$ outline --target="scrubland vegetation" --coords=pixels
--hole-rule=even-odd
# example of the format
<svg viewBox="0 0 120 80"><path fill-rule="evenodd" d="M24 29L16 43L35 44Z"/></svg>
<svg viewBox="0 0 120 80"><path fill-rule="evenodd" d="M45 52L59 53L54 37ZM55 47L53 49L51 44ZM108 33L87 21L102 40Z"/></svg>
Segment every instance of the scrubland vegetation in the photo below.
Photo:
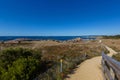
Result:
<svg viewBox="0 0 120 80"><path fill-rule="evenodd" d="M102 42L108 46L110 47L117 52L120 52L120 39L103 39Z"/></svg>
<svg viewBox="0 0 120 80"><path fill-rule="evenodd" d="M101 55L101 51L103 50L107 52L107 50L102 48L101 47L97 42L93 41L89 42L80 44L79 43L75 44L63 44L47 46L39 47L37 46L36 48L32 49L33 45L29 44L25 44L23 45L19 44L14 46L15 47L10 48L10 46L1 50L0 55L0 80L34 80L32 79L41 80L63 80L68 74L72 73L72 70L79 64L83 61L87 59L92 58L92 57ZM61 58L63 61L62 72L60 72L60 62ZM25 47L21 47L25 45L28 45ZM31 46L32 47L27 47L27 46ZM3 43L2 46L3 48ZM18 45L19 47L18 49Z"/></svg>
<svg viewBox="0 0 120 80"><path fill-rule="evenodd" d="M112 36L103 36L103 43L107 45L113 49L118 52L120 52L120 35L116 35Z"/></svg>
<svg viewBox="0 0 120 80"><path fill-rule="evenodd" d="M107 45L113 49L118 52L120 52L120 35L116 35L112 36L103 36L103 43Z"/></svg>
<svg viewBox="0 0 120 80"><path fill-rule="evenodd" d="M103 39L103 43L110 47L117 52L119 53L117 54L112 56L115 60L120 61L120 39Z"/></svg>
<svg viewBox="0 0 120 80"><path fill-rule="evenodd" d="M38 69L38 68L42 66L41 64L42 64L41 60L41 56L38 52L37 54L37 51L27 50L29 49L16 48L12 49L14 48L11 48L1 51L0 56L0 80L25 80L32 79L37 75L36 72Z"/></svg>
<svg viewBox="0 0 120 80"><path fill-rule="evenodd" d="M113 55L113 58L117 60L118 61L120 61L120 53L119 53L115 55Z"/></svg>
<svg viewBox="0 0 120 80"><path fill-rule="evenodd" d="M120 35L114 35L112 36L103 36L104 39L120 39Z"/></svg>

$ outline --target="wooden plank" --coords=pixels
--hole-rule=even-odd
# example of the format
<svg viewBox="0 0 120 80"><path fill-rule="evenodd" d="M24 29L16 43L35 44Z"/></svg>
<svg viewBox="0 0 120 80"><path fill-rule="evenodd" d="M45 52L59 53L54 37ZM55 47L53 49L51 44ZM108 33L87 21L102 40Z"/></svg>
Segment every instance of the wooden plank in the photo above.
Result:
<svg viewBox="0 0 120 80"><path fill-rule="evenodd" d="M109 78L109 80L120 80L120 62L117 61L108 56L103 53L102 54L102 64L105 71L105 72ZM111 70L110 69L112 69L112 73ZM111 73L111 74L110 75L110 73ZM114 75L116 76L113 76ZM112 77L112 78L111 79L111 77ZM114 79L115 78L117 79Z"/></svg>

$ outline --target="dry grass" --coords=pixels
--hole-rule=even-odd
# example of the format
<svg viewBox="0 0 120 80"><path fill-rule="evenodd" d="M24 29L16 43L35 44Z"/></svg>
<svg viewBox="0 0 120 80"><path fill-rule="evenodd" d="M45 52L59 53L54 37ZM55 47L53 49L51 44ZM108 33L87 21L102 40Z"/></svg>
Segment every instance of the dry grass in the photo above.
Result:
<svg viewBox="0 0 120 80"><path fill-rule="evenodd" d="M33 43L29 41L25 42L27 41L24 42L24 41L20 43L0 43L0 50L3 50L7 48L13 48L17 47L26 48L31 48L33 45Z"/></svg>
<svg viewBox="0 0 120 80"><path fill-rule="evenodd" d="M111 56L118 61L120 61L120 52L119 54L120 50L120 39L103 39L103 43L110 47L117 52L118 52L118 54Z"/></svg>
<svg viewBox="0 0 120 80"><path fill-rule="evenodd" d="M103 41L102 39L103 43L115 50L115 51L120 52L120 39L103 39Z"/></svg>

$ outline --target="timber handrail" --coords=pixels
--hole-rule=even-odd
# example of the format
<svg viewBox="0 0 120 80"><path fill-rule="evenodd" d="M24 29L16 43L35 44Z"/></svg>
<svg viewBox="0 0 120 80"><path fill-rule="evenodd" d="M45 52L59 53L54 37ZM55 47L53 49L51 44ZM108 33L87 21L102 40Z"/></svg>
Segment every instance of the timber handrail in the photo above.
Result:
<svg viewBox="0 0 120 80"><path fill-rule="evenodd" d="M110 57L105 54L104 53L103 51L102 56L102 64L103 70L106 80L120 80L120 62L117 61Z"/></svg>

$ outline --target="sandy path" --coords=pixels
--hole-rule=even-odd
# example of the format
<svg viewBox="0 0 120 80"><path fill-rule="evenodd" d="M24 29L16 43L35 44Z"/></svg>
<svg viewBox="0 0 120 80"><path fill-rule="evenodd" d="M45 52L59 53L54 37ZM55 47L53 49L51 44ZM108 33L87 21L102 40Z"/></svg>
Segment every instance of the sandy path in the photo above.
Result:
<svg viewBox="0 0 120 80"><path fill-rule="evenodd" d="M117 54L117 52L110 48L111 47L105 46L109 51L109 52L108 56L112 57L113 54Z"/></svg>
<svg viewBox="0 0 120 80"><path fill-rule="evenodd" d="M70 78L65 79L68 80L104 80L102 70L101 61L102 57L100 56L101 57L97 57L84 61L83 63L79 65L74 74L69 75ZM106 46L106 48L111 52L107 55L111 56L116 53L115 51L110 48Z"/></svg>

